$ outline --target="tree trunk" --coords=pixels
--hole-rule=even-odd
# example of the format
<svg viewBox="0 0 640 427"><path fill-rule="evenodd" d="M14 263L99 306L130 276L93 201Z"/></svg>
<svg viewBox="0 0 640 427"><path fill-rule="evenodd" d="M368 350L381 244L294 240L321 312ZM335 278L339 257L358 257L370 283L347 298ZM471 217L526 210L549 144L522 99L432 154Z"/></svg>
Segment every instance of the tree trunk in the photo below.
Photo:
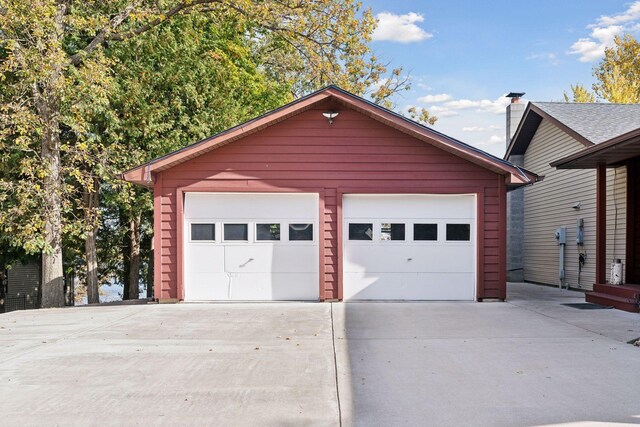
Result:
<svg viewBox="0 0 640 427"><path fill-rule="evenodd" d="M148 299L153 299L154 281L154 241L153 236L151 238L148 264L147 275L147 290L146 295Z"/></svg>
<svg viewBox="0 0 640 427"><path fill-rule="evenodd" d="M42 295L41 304L43 308L64 306L64 280L62 250L62 181L60 171L60 101L58 88L61 84L62 75L61 64L56 64L47 80L33 84L33 92L36 108L42 129L41 144L41 161L44 169L43 194L44 238L47 246L42 254ZM57 30L51 37L62 39L62 22L67 9L66 4L59 4L55 19Z"/></svg>
<svg viewBox="0 0 640 427"><path fill-rule="evenodd" d="M129 299L139 299L140 258L141 232L141 212L137 212L132 215L129 223L130 227L129 228L130 252L129 261L130 259L129 272L129 291L128 293Z"/></svg>
<svg viewBox="0 0 640 427"><path fill-rule="evenodd" d="M42 254L42 308L64 307L64 289L62 254L62 224L61 203L62 183L60 173L60 146L58 105L55 100L39 94L37 101L39 115L43 123L41 150L41 156L45 174L43 181L44 204L43 208L45 220L44 237L48 247Z"/></svg>
<svg viewBox="0 0 640 427"><path fill-rule="evenodd" d="M99 180L93 177L91 188L85 189L83 195L83 200L85 217L85 221L88 228L87 236L85 240L86 278L87 298L89 304L99 303L99 294L98 271L96 245L98 228L96 219L99 202Z"/></svg>
<svg viewBox="0 0 640 427"><path fill-rule="evenodd" d="M127 226L127 231L122 235L121 254L122 252L123 269L120 278L123 285L123 300L127 300L130 299L129 292L130 262L131 247L130 240L130 234ZM127 215L128 210L121 207L119 209L119 226L121 229L125 229L125 225L129 225L129 218Z"/></svg>

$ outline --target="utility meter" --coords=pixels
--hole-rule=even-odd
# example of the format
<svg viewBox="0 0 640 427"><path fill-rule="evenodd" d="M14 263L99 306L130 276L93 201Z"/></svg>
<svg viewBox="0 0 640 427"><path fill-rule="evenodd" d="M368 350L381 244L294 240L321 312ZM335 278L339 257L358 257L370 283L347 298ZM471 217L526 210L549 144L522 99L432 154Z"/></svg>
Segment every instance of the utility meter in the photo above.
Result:
<svg viewBox="0 0 640 427"><path fill-rule="evenodd" d="M580 246L584 246L584 220L585 219L581 218L577 220L576 231L576 244Z"/></svg>
<svg viewBox="0 0 640 427"><path fill-rule="evenodd" d="M559 245L565 245L566 243L566 228L562 227L561 228L557 228L555 232L555 237L557 240Z"/></svg>

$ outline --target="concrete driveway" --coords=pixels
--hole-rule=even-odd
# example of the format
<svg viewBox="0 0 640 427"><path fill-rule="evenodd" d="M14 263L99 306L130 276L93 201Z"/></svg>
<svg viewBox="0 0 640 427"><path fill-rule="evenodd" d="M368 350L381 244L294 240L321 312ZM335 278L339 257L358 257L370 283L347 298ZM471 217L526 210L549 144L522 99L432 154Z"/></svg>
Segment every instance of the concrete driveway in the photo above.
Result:
<svg viewBox="0 0 640 427"><path fill-rule="evenodd" d="M352 425L375 426L408 425L540 425L595 422L640 423L640 349L623 342L640 336L640 316L612 310L578 310L561 304L582 301L581 294L536 286L511 284L509 303L307 303L199 304L111 306L16 312L0 315L0 415L3 425L108 425L137 424L204 425Z"/></svg>

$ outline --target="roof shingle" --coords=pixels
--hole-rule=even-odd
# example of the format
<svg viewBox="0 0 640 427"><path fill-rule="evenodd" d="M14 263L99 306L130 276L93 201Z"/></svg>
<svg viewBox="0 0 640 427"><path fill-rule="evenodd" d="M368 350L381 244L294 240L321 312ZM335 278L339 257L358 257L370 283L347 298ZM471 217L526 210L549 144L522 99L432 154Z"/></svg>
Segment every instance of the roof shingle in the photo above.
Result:
<svg viewBox="0 0 640 427"><path fill-rule="evenodd" d="M636 129L640 128L640 104L581 103L551 102L531 102L536 106L594 144L598 144Z"/></svg>

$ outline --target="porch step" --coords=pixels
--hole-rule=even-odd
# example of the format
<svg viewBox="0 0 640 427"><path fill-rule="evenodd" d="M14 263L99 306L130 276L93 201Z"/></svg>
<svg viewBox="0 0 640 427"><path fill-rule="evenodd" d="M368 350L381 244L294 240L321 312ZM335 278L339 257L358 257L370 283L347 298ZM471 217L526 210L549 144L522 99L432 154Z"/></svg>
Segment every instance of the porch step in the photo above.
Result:
<svg viewBox="0 0 640 427"><path fill-rule="evenodd" d="M639 313L640 311L637 301L633 298L592 291L593 292L585 292L585 298L586 302L607 306L612 306L617 309L629 312Z"/></svg>
<svg viewBox="0 0 640 427"><path fill-rule="evenodd" d="M640 296L640 286L634 285L623 285L601 284L594 284L593 290L594 292L636 299Z"/></svg>

